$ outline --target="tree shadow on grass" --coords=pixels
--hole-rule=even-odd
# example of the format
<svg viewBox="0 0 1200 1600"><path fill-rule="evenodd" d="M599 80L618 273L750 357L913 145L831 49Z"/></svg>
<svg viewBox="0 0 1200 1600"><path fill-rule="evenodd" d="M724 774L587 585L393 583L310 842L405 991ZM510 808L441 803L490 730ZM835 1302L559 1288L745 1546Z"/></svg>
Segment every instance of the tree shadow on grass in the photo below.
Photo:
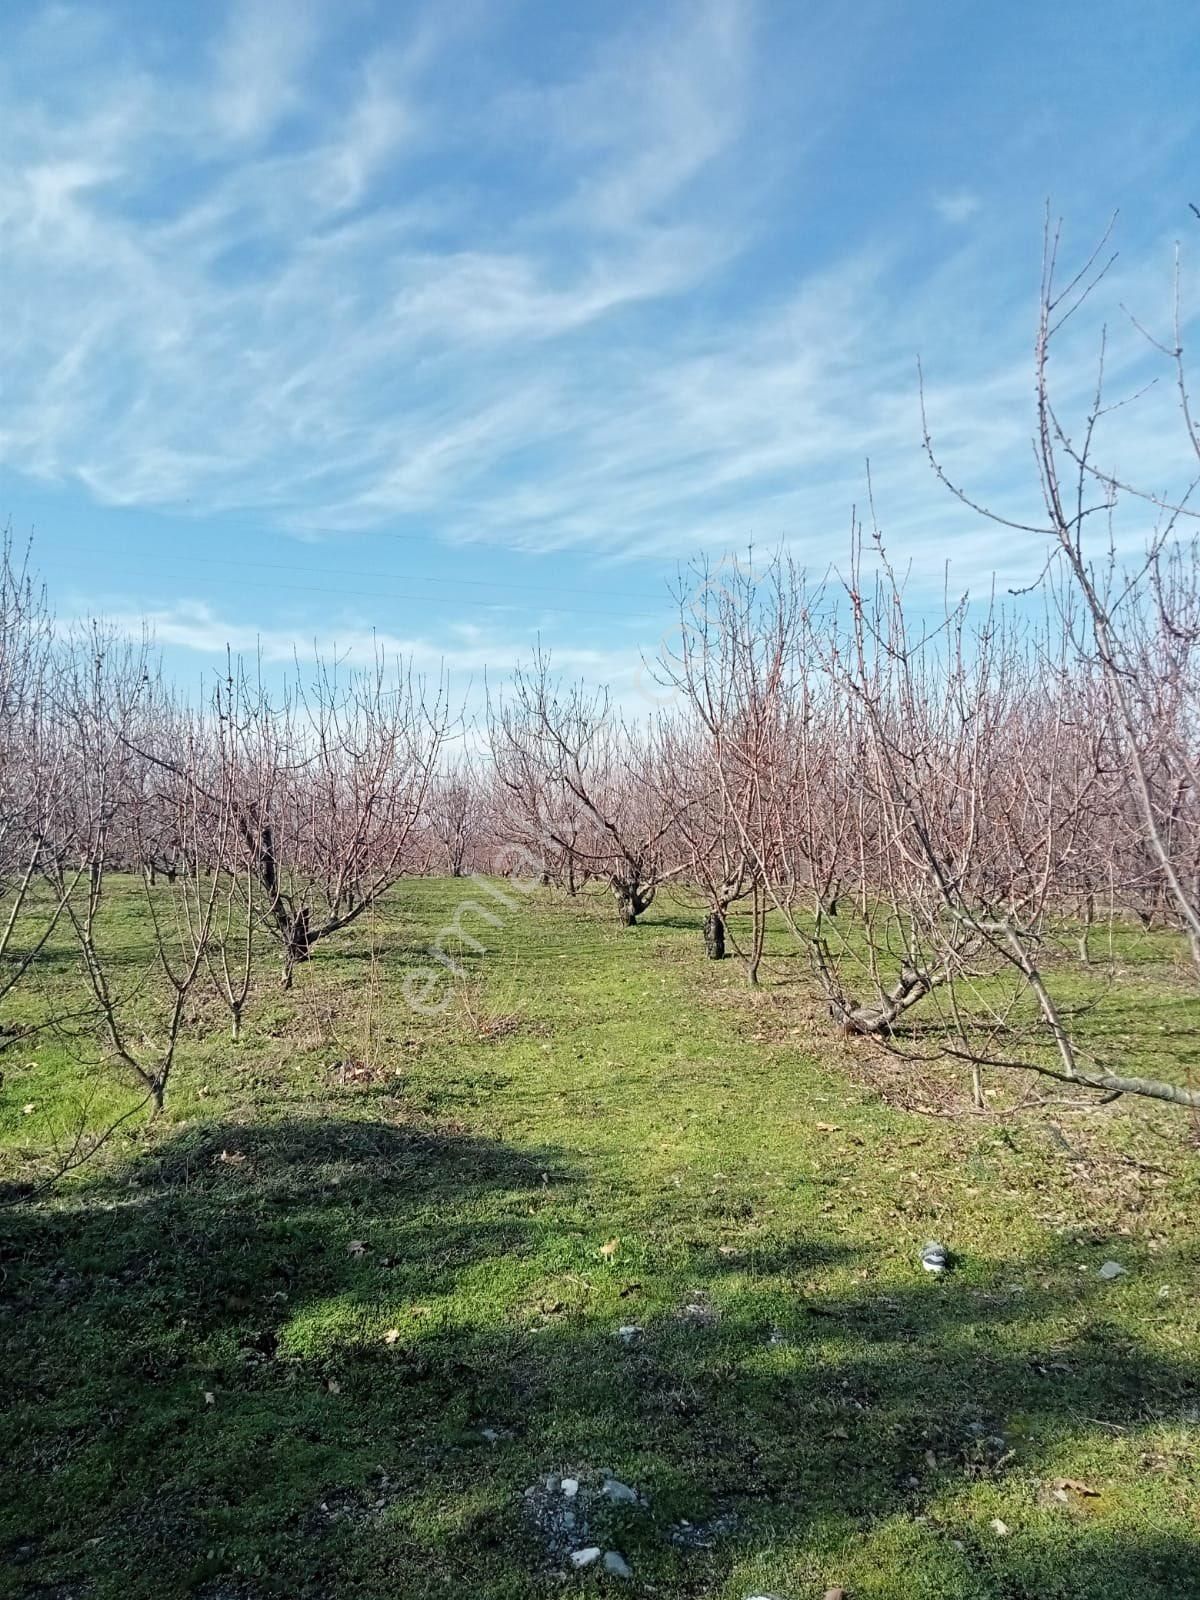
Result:
<svg viewBox="0 0 1200 1600"><path fill-rule="evenodd" d="M975 1262L970 1276L890 1291L846 1285L853 1253L818 1241L781 1242L740 1261L703 1251L621 1299L580 1234L600 1200L559 1152L374 1121L289 1119L255 1125L203 1125L53 1201L4 1215L3 1369L10 1393L0 1595L93 1599L197 1595L213 1600L273 1595L526 1598L604 1584L594 1573L563 1580L564 1554L530 1518L526 1489L568 1470L582 1476L578 1536L624 1551L638 1580L672 1596L742 1595L756 1585L796 1595L842 1581L856 1594L1054 1599L1200 1594L1200 1550L1161 1494L1144 1526L1103 1481L1096 1496L1054 1486L1063 1460L1164 1418L1185 1419L1200 1390L1195 1358L1144 1347L1104 1314L1105 1285L1065 1279L1047 1259L1019 1293L1000 1282L1013 1268ZM1143 1467L1183 1504L1195 1468L1154 1448ZM605 1468L640 1491L640 1503L615 1506L597 1492ZM989 1531L996 1505L1016 1497L1025 1514L1006 1539Z"/></svg>

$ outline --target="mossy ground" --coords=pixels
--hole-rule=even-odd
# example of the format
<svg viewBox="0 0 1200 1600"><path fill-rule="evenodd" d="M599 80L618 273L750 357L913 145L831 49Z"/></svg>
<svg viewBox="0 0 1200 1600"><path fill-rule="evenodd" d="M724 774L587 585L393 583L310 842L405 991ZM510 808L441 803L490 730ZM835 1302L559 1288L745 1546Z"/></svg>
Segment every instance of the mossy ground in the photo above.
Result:
<svg viewBox="0 0 1200 1600"><path fill-rule="evenodd" d="M700 959L700 916L661 898L638 929L617 928L606 903L537 892L476 931L487 943L436 1018L409 1010L400 983L471 891L458 882L414 881L305 967L292 993L261 987L236 1047L215 1004L198 1008L161 1119L129 1121L85 1169L41 1196L20 1191L82 1114L96 1126L120 1110L125 1088L87 1078L53 1040L5 1055L0 1131L12 1184L0 1220L4 1414L0 1595L65 1599L468 1596L485 1600L627 1591L731 1600L766 1592L799 1600L840 1584L857 1600L1084 1600L1200 1596L1200 1172L1186 1114L1147 1104L1012 1111L1029 1086L990 1076L992 1115L972 1116L941 1069L900 1070L812 1029L793 966L775 960L759 993L744 990L738 965ZM524 1491L550 1473L607 1468L646 1501L596 1514L595 1539L629 1559L633 1581L562 1572L525 1513ZM1161 938L1125 952L1103 1026L1132 1062L1167 1038L1186 1071L1199 1018ZM114 891L108 930L134 953L144 936L135 889ZM932 1281L915 1260L930 1235L953 1248L955 1271ZM684 1519L720 1530L708 1548L686 1548L668 1535ZM1129 1269L1112 1283L1097 1276L1108 1258ZM75 981L62 945L61 985Z"/></svg>

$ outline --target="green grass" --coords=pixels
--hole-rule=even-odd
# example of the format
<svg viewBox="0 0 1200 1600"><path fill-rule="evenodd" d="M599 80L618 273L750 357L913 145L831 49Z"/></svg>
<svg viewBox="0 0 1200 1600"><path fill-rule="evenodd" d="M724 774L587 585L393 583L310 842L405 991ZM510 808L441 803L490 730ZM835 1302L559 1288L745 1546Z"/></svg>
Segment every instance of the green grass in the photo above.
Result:
<svg viewBox="0 0 1200 1600"><path fill-rule="evenodd" d="M405 1007L400 981L467 892L460 883L406 882L371 930L365 923L314 957L289 995L263 984L235 1048L215 1004L198 1006L162 1119L125 1125L93 1163L46 1195L21 1198L56 1135L119 1113L127 1091L83 1069L53 1040L6 1054L0 1130L12 1185L0 1215L3 1409L0 1595L86 1600L472 1596L472 1600L628 1592L732 1600L767 1592L798 1600L841 1584L855 1600L1051 1600L1200 1595L1200 1173L1184 1115L1149 1105L1010 1113L1026 1086L991 1075L993 1116L923 1116L902 1108L947 1087L929 1067L907 1073L810 1031L795 961L775 960L759 993L744 991L736 964L700 960L699 917L661 900L639 929L617 929L605 904L537 894L504 918L438 1018ZM1161 942L1125 952L1109 1036L1136 1061L1139 1040L1174 1038L1186 1058L1200 1013L1173 976L1174 950ZM634 1581L569 1573L532 1514L561 1497L524 1491L568 1471L582 1477L590 1542L625 1553ZM138 952L138 897L127 889L111 905L111 936ZM930 1235L955 1250L955 1272L930 1281L914 1259ZM640 1491L636 1507L592 1502L602 1468ZM36 1009L75 981L64 949ZM684 1519L713 1533L698 1550L670 1537ZM1110 1257L1129 1269L1111 1284L1096 1275Z"/></svg>

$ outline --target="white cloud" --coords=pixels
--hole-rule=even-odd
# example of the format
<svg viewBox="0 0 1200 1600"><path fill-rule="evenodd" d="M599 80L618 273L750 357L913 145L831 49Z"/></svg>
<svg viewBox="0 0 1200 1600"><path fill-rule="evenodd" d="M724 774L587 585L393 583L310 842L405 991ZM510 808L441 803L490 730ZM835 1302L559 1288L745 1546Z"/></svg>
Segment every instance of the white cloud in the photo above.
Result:
<svg viewBox="0 0 1200 1600"><path fill-rule="evenodd" d="M266 138L284 117L303 103L303 75L319 37L313 8L308 0L234 0L215 48L210 107L213 125L222 136L234 141L252 142Z"/></svg>
<svg viewBox="0 0 1200 1600"><path fill-rule="evenodd" d="M394 157L404 140L417 134L417 117L397 84L403 75L402 65L385 58L372 64L365 70L357 99L350 108L343 125L327 149L318 152L314 187L316 199L322 210L345 210L360 203L388 159Z"/></svg>
<svg viewBox="0 0 1200 1600"><path fill-rule="evenodd" d="M774 252L814 263L801 272L751 254L761 197L742 142L759 57L754 7L721 0L657 11L538 84L495 83L469 45L485 22L430 9L408 35L373 43L316 86L333 13L260 3L230 10L229 27L193 79L167 82L111 43L100 73L80 58L45 99L0 61L7 139L0 157L0 301L7 310L0 388L0 461L26 475L80 481L98 501L205 513L238 508L308 536L408 521L451 542L482 539L529 551L583 546L616 559L787 539L816 567L841 558L851 503L862 501L867 455L887 529L920 547L929 573L950 553L971 574L1037 559L1031 543L995 537L937 487L921 454L914 356L927 355L930 415L952 468L1010 509L1028 499L1029 297L1037 272L1036 207L1023 243L965 189L932 199L947 222L977 222L933 247L952 253L930 266L928 228L888 229L886 248L863 235L825 253ZM1123 414L1124 460L1169 482L1169 442L1154 397L1145 424ZM1102 299L1146 308L1153 276L1135 265ZM1091 353L1077 350L1056 376L1082 395ZM1137 356L1114 346L1113 376L1137 371ZM170 614L162 625L201 631L206 622ZM820 205L822 173L813 169L804 197ZM1027 273L1016 282L1013 263L1028 246Z"/></svg>
<svg viewBox="0 0 1200 1600"><path fill-rule="evenodd" d="M635 227L650 221L729 146L739 131L745 107L754 7L739 0L698 0L683 13L670 11L651 31L639 30L635 39L617 39L586 80L540 96L538 111L548 116L556 138L568 148L600 151L599 168L581 181L574 201L579 214L593 224L617 229Z"/></svg>
<svg viewBox="0 0 1200 1600"><path fill-rule="evenodd" d="M941 194L934 197L933 206L941 218L948 223L955 225L965 224L981 210L982 202L978 195L966 190L960 190L949 193Z"/></svg>
<svg viewBox="0 0 1200 1600"><path fill-rule="evenodd" d="M567 679L607 685L615 705L635 717L653 713L663 700L644 668L639 648L601 648L570 642L555 643L531 625L509 633L474 623L450 623L441 628L450 644L420 634L400 635L372 627L360 617L347 614L316 629L304 624L264 628L221 614L204 601L181 599L172 604L104 613L108 622L134 639L148 634L153 647L172 652L174 676L193 682L188 658L194 658L205 681L223 668L229 654L248 662L260 661L270 676L283 676L297 664L302 672L318 658L365 667L381 657L422 677L430 685L446 681L451 705L463 710L468 720L483 717L488 690L502 691L515 666L529 660L534 645L540 643L550 657L552 669ZM74 619L81 622L94 613L91 607L75 604ZM69 616L61 625L67 630L74 624ZM554 624L550 613L540 621Z"/></svg>
<svg viewBox="0 0 1200 1600"><path fill-rule="evenodd" d="M617 150L606 150L597 170L597 215L589 225L575 213L576 175L536 214L505 228L512 242L471 245L466 195L397 188L397 163L429 133L418 81L440 63L436 31L426 22L406 48L387 46L360 63L350 103L325 106L304 88L319 33L315 12L259 2L231 12L211 85L173 87L138 76L94 79L73 124L43 117L29 101L11 156L0 170L0 213L9 223L0 289L24 312L8 332L0 455L19 470L48 478L75 477L110 504L266 508L291 527L353 525L438 504L452 480L469 515L474 487L503 456L564 427L563 376L578 365L565 343L616 313L684 293L716 268L737 241L686 221L642 227L639 216L696 173L730 135L733 113L703 110L725 51L738 54L737 7L707 5L639 73L628 46L569 91L579 108L599 107L618 60L627 101L642 108ZM226 163L205 149L206 120L252 148ZM304 116L305 138L279 148L269 136L289 115ZM357 209L385 176L390 192L369 209ZM601 240L620 212L621 241ZM533 348L563 342L544 362ZM183 182L173 172L202 156Z"/></svg>

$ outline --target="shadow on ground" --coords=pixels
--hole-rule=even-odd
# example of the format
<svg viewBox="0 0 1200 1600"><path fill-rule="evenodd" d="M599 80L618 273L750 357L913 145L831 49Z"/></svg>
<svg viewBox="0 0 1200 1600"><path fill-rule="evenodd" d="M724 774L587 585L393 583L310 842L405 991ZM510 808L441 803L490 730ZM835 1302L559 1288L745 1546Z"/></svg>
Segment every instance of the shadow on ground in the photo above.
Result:
<svg viewBox="0 0 1200 1600"><path fill-rule="evenodd" d="M213 1125L177 1134L158 1151L54 1200L3 1215L6 1482L0 1594L69 1600L198 1595L204 1600L465 1595L486 1600L593 1591L610 1581L591 1573L563 1578L563 1554L529 1516L526 1490L558 1472L599 1484L605 1468L642 1492L643 1504L594 1503L580 1528L629 1559L637 1588L672 1596L742 1595L754 1560L778 1559L814 1593L838 1576L822 1565L869 1539L904 1571L856 1580L852 1592L1041 1600L1200 1594L1200 1547L1166 1528L1114 1526L1101 1495L1054 1490L1045 1462L1063 1442L1185 1413L1200 1392L1196 1361L1147 1351L1105 1323L1081 1286L1064 1314L1057 1289L981 1295L921 1282L900 1293L822 1293L821 1270L848 1265L849 1253L799 1239L746 1262L707 1256L664 1285L625 1285L620 1315L591 1299L573 1251L589 1203L587 1179L557 1152L368 1121L289 1120L255 1126ZM987 1495L1016 1476L1028 1496L1033 1525L1003 1540L987 1532ZM578 1300L562 1305L543 1285L582 1283ZM1045 1348L1040 1326L1062 1330ZM622 1319L641 1332L614 1336Z"/></svg>

